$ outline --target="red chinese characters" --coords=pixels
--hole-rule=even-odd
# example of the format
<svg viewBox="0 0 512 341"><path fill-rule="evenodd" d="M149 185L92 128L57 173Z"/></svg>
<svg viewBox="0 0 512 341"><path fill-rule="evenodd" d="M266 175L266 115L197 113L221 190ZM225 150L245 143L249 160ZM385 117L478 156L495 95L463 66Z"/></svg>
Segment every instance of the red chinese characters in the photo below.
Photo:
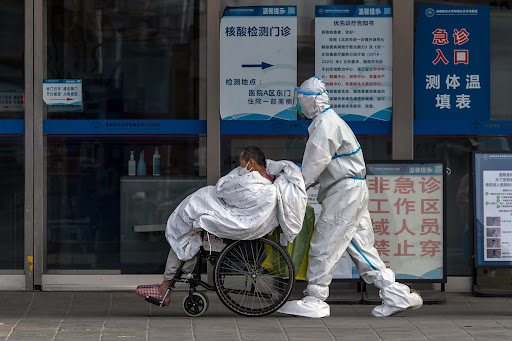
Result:
<svg viewBox="0 0 512 341"><path fill-rule="evenodd" d="M421 213L424 214L440 214L439 204L440 200L441 199L421 199Z"/></svg>
<svg viewBox="0 0 512 341"><path fill-rule="evenodd" d="M460 30L454 29L454 35L453 33L454 40L454 44L457 45L462 45L469 41L469 34L466 30L465 28L464 28Z"/></svg>
<svg viewBox="0 0 512 341"><path fill-rule="evenodd" d="M439 28L432 32L434 37L433 40L432 44L437 45L444 45L449 43L447 35L447 31L443 29L439 29Z"/></svg>
<svg viewBox="0 0 512 341"><path fill-rule="evenodd" d="M385 256L389 256L390 250L390 242L387 240L376 240L374 244L374 246L377 250L380 256L385 255Z"/></svg>
<svg viewBox="0 0 512 341"><path fill-rule="evenodd" d="M374 221L374 219L371 219L372 224L373 228L374 234L379 235L389 235L390 233L388 232L389 226L389 221L390 220L383 218L379 221Z"/></svg>
<svg viewBox="0 0 512 341"><path fill-rule="evenodd" d="M426 256L434 257L436 254L441 252L441 241L435 241L430 240L426 241L422 241L420 242L421 248L421 255L419 255L423 257Z"/></svg>
<svg viewBox="0 0 512 341"><path fill-rule="evenodd" d="M396 214L399 215L403 213L405 210L405 215L409 215L410 212L414 212L415 210L415 201L409 200L406 198L400 198L392 205L396 207ZM405 209L401 211L401 207L404 207Z"/></svg>
<svg viewBox="0 0 512 341"><path fill-rule="evenodd" d="M414 182L409 178L404 177L400 176L399 178L395 180L395 188L394 193L407 194L411 193L415 193L414 186Z"/></svg>
<svg viewBox="0 0 512 341"><path fill-rule="evenodd" d="M385 191L390 190L389 185L389 179L385 179L384 177L376 177L373 179L368 179L368 187L369 191L373 191L375 193L382 193Z"/></svg>
<svg viewBox="0 0 512 341"><path fill-rule="evenodd" d="M433 37L432 45L442 46L449 44L448 35L446 30L438 28L433 32L432 31ZM453 45L460 46L466 44L469 40L469 32L464 28L460 29L454 29L453 38ZM454 49L453 61L454 65L461 64L469 64L469 50L465 49ZM450 61L446 57L441 49L437 47L436 51L437 55L432 62L435 65L442 61L444 65L448 65Z"/></svg>
<svg viewBox="0 0 512 341"><path fill-rule="evenodd" d="M443 53L440 49L436 49L437 55L437 56L433 61L432 63L436 66L441 59L446 66L449 62L446 58Z"/></svg>
<svg viewBox="0 0 512 341"><path fill-rule="evenodd" d="M422 193L433 193L441 189L440 188L441 183L433 177L431 177L428 179L424 178L426 177L421 177L421 179L420 183L422 187Z"/></svg>
<svg viewBox="0 0 512 341"><path fill-rule="evenodd" d="M394 256L416 256L416 254L414 253L410 253L409 248L413 248L415 246L411 244L408 244L408 240L404 240L403 244L401 243L398 244L398 249L397 253L394 254Z"/></svg>
<svg viewBox="0 0 512 341"><path fill-rule="evenodd" d="M420 235L424 235L431 234L440 235L439 223L437 218L423 218L422 221L421 227L421 231Z"/></svg>
<svg viewBox="0 0 512 341"><path fill-rule="evenodd" d="M390 213L390 211L386 211L382 208L382 204L385 203L389 202L388 201L387 199L370 199L370 203L376 203L376 210L369 210L370 214L389 213Z"/></svg>
<svg viewBox="0 0 512 341"><path fill-rule="evenodd" d="M396 232L395 235L399 235L403 233L404 232L406 232L413 236L416 234L412 232L407 225L406 220L407 219L403 219L402 223L402 227L400 231Z"/></svg>
<svg viewBox="0 0 512 341"><path fill-rule="evenodd" d="M395 175L367 175L367 182L369 190L369 208L373 230L375 238L374 246L380 256L386 264L399 273L414 273L418 269L418 275L424 274L423 267L428 270L442 266L443 244L443 186L442 175L433 167L418 165L408 166L407 172L396 172L399 168L393 169ZM416 265L411 267L413 259Z"/></svg>

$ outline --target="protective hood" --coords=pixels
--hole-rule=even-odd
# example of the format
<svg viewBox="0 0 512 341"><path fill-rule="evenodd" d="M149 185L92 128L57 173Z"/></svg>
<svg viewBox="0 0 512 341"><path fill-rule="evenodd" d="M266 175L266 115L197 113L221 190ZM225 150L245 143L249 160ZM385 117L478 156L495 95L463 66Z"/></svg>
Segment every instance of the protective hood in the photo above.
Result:
<svg viewBox="0 0 512 341"><path fill-rule="evenodd" d="M298 99L303 113L307 118L312 120L325 110L330 107L329 102L329 97L327 92L325 86L324 82L319 77L313 76L302 83L300 87L295 89L298 93Z"/></svg>

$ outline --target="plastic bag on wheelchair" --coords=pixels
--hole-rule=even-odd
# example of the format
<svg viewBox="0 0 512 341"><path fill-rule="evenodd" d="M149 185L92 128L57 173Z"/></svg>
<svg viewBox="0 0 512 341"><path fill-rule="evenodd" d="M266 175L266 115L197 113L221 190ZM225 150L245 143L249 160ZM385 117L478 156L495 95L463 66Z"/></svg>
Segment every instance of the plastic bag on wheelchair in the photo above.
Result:
<svg viewBox="0 0 512 341"><path fill-rule="evenodd" d="M314 227L315 219L314 208L308 205L306 211L301 231L294 240L292 244L288 242L285 248L291 257L294 265L297 280L302 280L307 281L306 275L308 264L308 256L310 243ZM285 261L282 255L277 252L274 252L272 248L269 247L264 251L268 254L261 266L274 273L279 272L277 275L282 277L286 277L289 275L285 272L286 267L281 264ZM282 240L282 231L280 227L277 227L268 237L280 243Z"/></svg>

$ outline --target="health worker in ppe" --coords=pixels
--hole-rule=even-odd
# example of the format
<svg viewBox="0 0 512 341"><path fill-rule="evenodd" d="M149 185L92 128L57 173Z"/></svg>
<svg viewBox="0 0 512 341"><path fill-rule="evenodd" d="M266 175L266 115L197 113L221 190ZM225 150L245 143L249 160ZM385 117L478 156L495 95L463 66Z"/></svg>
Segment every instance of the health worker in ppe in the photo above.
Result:
<svg viewBox="0 0 512 341"><path fill-rule="evenodd" d="M372 283L379 289L382 305L375 307L372 312L372 316L389 316L408 309L415 309L422 306L423 300L419 294L405 285L395 282L395 275L383 262L374 246L374 236L368 206L369 197L367 184L365 180L366 170L362 150L354 134L350 128L329 105L329 97L323 82L319 77L310 77L296 91L297 109L312 121L308 129L309 135L302 163L302 174L307 189L317 178L320 186L318 201L322 206L321 214L313 232L308 259L309 263L307 273L308 283L304 299L287 302L278 312L289 314L317 318L330 316L330 307L325 301L329 295L329 287L337 264L346 249L355 264L361 277L368 283Z"/></svg>

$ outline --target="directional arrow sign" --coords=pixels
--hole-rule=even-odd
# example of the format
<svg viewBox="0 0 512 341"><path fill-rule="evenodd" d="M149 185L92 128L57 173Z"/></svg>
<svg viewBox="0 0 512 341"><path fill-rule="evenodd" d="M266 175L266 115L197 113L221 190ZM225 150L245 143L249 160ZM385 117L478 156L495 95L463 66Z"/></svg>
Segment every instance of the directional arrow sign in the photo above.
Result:
<svg viewBox="0 0 512 341"><path fill-rule="evenodd" d="M49 100L56 101L70 101L75 99L71 98L66 98L64 99L51 99Z"/></svg>
<svg viewBox="0 0 512 341"><path fill-rule="evenodd" d="M220 34L220 110L221 118L227 120L297 120L297 114L291 110L294 90L297 84L297 6L250 6L248 7L227 7L224 11L221 21Z"/></svg>
<svg viewBox="0 0 512 341"><path fill-rule="evenodd" d="M82 105L82 79L47 79L43 81L43 99L46 104L53 106L65 106L74 105L72 106Z"/></svg>
<svg viewBox="0 0 512 341"><path fill-rule="evenodd" d="M260 64L242 64L242 67L245 68L256 68L261 67L262 70L273 66L272 64L268 64L268 63L263 62Z"/></svg>

